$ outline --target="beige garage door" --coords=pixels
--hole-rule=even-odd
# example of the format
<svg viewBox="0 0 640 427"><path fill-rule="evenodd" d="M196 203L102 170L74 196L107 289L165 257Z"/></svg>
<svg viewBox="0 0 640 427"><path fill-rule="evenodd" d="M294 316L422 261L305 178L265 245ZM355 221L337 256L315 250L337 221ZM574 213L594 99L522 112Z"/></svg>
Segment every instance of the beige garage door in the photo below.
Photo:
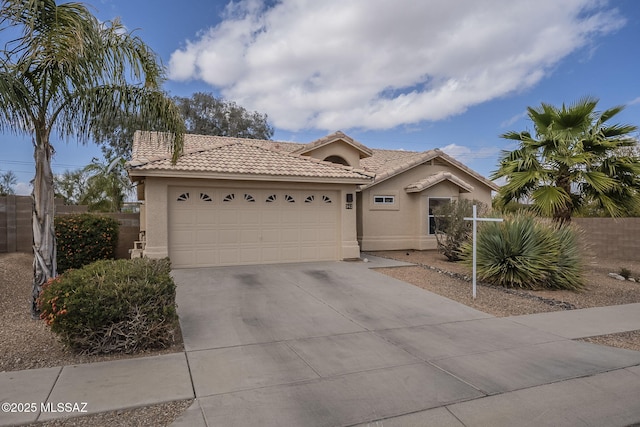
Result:
<svg viewBox="0 0 640 427"><path fill-rule="evenodd" d="M332 260L339 259L338 192L328 191L279 190L275 191L201 188L176 188L169 189L169 254L174 268L190 267Z"/></svg>

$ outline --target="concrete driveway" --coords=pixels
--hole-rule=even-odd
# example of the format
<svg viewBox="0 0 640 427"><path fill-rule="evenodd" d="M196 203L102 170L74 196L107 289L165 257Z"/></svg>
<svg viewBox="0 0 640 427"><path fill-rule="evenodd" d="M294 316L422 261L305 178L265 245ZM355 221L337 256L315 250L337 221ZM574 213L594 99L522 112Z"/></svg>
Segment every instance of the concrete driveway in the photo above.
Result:
<svg viewBox="0 0 640 427"><path fill-rule="evenodd" d="M503 318L496 318L368 269L365 263L331 262L319 263L175 270L178 309L189 367L197 401L175 425L242 426L346 426L385 420L371 425L443 425L462 426L482 413L493 413L496 403L486 400L511 393L535 390L539 386L640 365L640 353L577 342ZM640 412L629 413L625 401L636 397L615 398L611 411L625 411L632 421ZM619 377L621 382L640 374L637 368ZM531 397L551 396L546 389ZM575 387L583 389L589 385L580 384Z"/></svg>

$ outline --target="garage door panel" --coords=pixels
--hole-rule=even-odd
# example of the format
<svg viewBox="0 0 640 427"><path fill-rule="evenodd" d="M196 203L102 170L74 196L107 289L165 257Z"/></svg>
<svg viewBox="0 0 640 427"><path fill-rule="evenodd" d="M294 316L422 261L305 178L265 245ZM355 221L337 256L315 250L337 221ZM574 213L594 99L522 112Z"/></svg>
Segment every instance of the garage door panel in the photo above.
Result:
<svg viewBox="0 0 640 427"><path fill-rule="evenodd" d="M320 258L327 259L333 259L337 256L336 251L336 247L332 245L333 246L318 246L316 247L317 251L318 251L316 256Z"/></svg>
<svg viewBox="0 0 640 427"><path fill-rule="evenodd" d="M300 249L297 245L293 247L291 246L283 246L281 249L281 258L285 260L287 260L291 262L299 261L300 259Z"/></svg>
<svg viewBox="0 0 640 427"><path fill-rule="evenodd" d="M339 207L337 203L328 204L325 200L337 200L337 192L300 191L296 190L256 190L181 188L170 188L169 237L169 254L175 267L230 265L325 260L339 259ZM178 202L178 198L187 194L188 199Z"/></svg>
<svg viewBox="0 0 640 427"><path fill-rule="evenodd" d="M220 248L219 251L219 259L220 265L236 265L240 264L239 259L239 249L233 248Z"/></svg>
<svg viewBox="0 0 640 427"><path fill-rule="evenodd" d="M260 248L256 247L249 248L244 248L240 249L240 258L239 260L241 264L253 264L260 263L261 257L261 252Z"/></svg>
<svg viewBox="0 0 640 427"><path fill-rule="evenodd" d="M298 229L282 229L281 232L281 242L286 244L289 243L297 243L300 239L300 230Z"/></svg>
<svg viewBox="0 0 640 427"><path fill-rule="evenodd" d="M284 208L281 212L282 223L284 224L288 224L292 225L295 224L299 224L301 215L300 214L293 206L288 209Z"/></svg>
<svg viewBox="0 0 640 427"><path fill-rule="evenodd" d="M238 243L238 240L239 230L231 229L223 229L219 231L219 238L218 242L223 245L226 244L230 244L234 245Z"/></svg>
<svg viewBox="0 0 640 427"><path fill-rule="evenodd" d="M174 248L170 255L171 263L173 267L180 266L194 266L194 253L193 249L182 250L180 249Z"/></svg>
<svg viewBox="0 0 640 427"><path fill-rule="evenodd" d="M240 213L240 223L244 225L256 225L256 226L260 224L260 219L261 215L259 210L241 210Z"/></svg>
<svg viewBox="0 0 640 427"><path fill-rule="evenodd" d="M195 233L195 243L202 245L208 245L217 244L219 240L219 233L217 229L202 229Z"/></svg>
<svg viewBox="0 0 640 427"><path fill-rule="evenodd" d="M218 224L223 226L234 225L238 224L239 220L239 213L237 209L230 209L226 207L218 211L218 219L219 217Z"/></svg>
<svg viewBox="0 0 640 427"><path fill-rule="evenodd" d="M320 240L321 236L320 236L322 233L315 229L303 229L300 234L301 238L301 242L304 243L314 242Z"/></svg>
<svg viewBox="0 0 640 427"><path fill-rule="evenodd" d="M317 232L318 232L317 241L323 243L335 242L337 239L336 230L333 228L326 228L322 229L318 229Z"/></svg>
<svg viewBox="0 0 640 427"><path fill-rule="evenodd" d="M175 230L173 234L172 244L179 246L185 246L190 247L195 240L196 234L193 230Z"/></svg>
<svg viewBox="0 0 640 427"><path fill-rule="evenodd" d="M264 204L266 205L260 213L261 223L263 225L268 225L270 224L279 225L281 221L280 212L276 206L270 206L270 204Z"/></svg>
<svg viewBox="0 0 640 427"><path fill-rule="evenodd" d="M196 222L196 213L192 210L176 210L174 215L172 219L174 225L178 226L183 225L194 225Z"/></svg>
<svg viewBox="0 0 640 427"><path fill-rule="evenodd" d="M212 209L210 210L197 210L195 213L195 224L202 225L212 224L211 225L217 224L217 216L214 210Z"/></svg>
<svg viewBox="0 0 640 427"><path fill-rule="evenodd" d="M267 263L274 263L280 261L282 258L280 251L280 247L272 246L261 247L261 256L262 262Z"/></svg>
<svg viewBox="0 0 640 427"><path fill-rule="evenodd" d="M217 250L197 250L195 253L195 265L214 265L218 264L217 254Z"/></svg>
<svg viewBox="0 0 640 427"><path fill-rule="evenodd" d="M281 230L278 228L273 228L267 229L263 228L261 231L262 242L265 244L275 243L279 243L280 242Z"/></svg>
<svg viewBox="0 0 640 427"><path fill-rule="evenodd" d="M240 231L240 239L239 243L244 244L255 244L260 243L260 229L245 229Z"/></svg>

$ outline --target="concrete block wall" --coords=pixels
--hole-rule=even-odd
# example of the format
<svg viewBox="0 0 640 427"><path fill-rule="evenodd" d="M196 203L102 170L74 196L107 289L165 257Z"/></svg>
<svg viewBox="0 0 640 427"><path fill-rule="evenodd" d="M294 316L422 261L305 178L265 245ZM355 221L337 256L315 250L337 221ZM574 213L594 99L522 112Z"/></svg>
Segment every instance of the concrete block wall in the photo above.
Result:
<svg viewBox="0 0 640 427"><path fill-rule="evenodd" d="M30 196L1 196L0 201L0 253L7 252L31 252L33 239L31 223L32 219L32 200ZM129 258L129 249L133 249L134 241L138 240L140 229L139 213L105 213L104 215L117 219L120 224L118 242L116 250L116 258ZM87 206L80 206L64 205L60 200L56 200L56 215L75 214L87 212Z"/></svg>
<svg viewBox="0 0 640 427"><path fill-rule="evenodd" d="M590 255L596 258L615 260L634 261L640 261L640 218L573 218L572 222L580 227L583 231L583 238L589 249Z"/></svg>

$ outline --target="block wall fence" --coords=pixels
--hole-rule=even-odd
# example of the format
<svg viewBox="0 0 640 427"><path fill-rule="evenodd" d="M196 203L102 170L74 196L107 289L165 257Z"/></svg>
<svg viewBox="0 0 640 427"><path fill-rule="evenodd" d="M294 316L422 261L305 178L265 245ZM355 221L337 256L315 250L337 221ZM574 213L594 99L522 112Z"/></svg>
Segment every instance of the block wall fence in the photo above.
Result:
<svg viewBox="0 0 640 427"><path fill-rule="evenodd" d="M11 252L32 252L33 233L31 225L32 217L32 198L28 196L0 196L0 253ZM133 249L134 243L138 238L140 227L139 213L100 213L115 219L120 223L118 245L116 249L116 258L129 258L129 249ZM64 205L60 200L56 200L56 216L88 212L86 206L80 206Z"/></svg>

